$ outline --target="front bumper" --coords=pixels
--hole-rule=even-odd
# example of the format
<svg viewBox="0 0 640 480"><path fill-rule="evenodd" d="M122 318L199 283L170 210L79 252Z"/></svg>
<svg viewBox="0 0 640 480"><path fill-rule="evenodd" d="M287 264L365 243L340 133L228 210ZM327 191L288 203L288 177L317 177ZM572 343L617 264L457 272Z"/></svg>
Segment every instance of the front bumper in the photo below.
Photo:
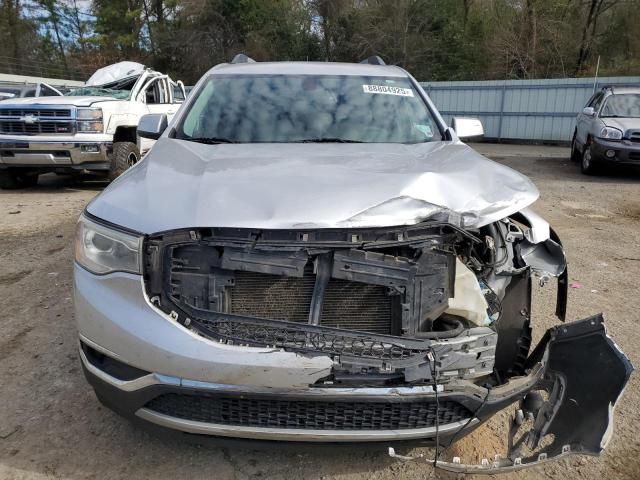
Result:
<svg viewBox="0 0 640 480"><path fill-rule="evenodd" d="M29 137L22 137L18 139L8 138L0 138L0 168L31 167L58 169L109 170L109 156L112 151L112 141L108 139L102 139L98 140L89 138L85 141L77 139L70 140L40 139Z"/></svg>
<svg viewBox="0 0 640 480"><path fill-rule="evenodd" d="M432 386L349 388L316 387L317 381L331 373L333 359L323 355L305 355L269 348L259 348L225 344L205 339L173 321L149 304L144 296L140 277L124 273L97 277L75 265L75 309L82 343L81 356L85 374L103 403L123 415L159 428L170 429L191 437L217 437L251 439L257 441L287 441L311 443L414 442L429 445L437 438L440 446L446 446L472 430L500 410L536 391L547 391L548 399L535 412L523 405L521 410L535 416L534 426L519 439L514 438L518 428L512 429L509 465L499 464L495 468L529 465L556 456L571 453L599 454L611 434L613 408L626 384L632 369L630 362L605 333L601 315L551 329L529 357L526 376L513 378L505 384L489 389L478 386L468 380L455 379ZM86 347L134 368L134 375L119 377L91 360L86 353ZM537 446L548 433L556 438L529 456L521 453L523 445ZM377 412L382 412L386 422L379 423Z"/></svg>
<svg viewBox="0 0 640 480"><path fill-rule="evenodd" d="M603 163L640 166L640 144L626 140L613 142L598 138L594 138L592 145L592 157L596 162ZM606 152L611 150L615 152L614 157L607 157Z"/></svg>

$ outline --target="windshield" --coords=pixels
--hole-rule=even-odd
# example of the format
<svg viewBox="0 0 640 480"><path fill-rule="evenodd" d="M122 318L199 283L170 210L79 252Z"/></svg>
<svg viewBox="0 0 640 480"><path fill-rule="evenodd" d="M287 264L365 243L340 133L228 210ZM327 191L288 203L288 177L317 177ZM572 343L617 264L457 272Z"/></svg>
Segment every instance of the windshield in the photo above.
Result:
<svg viewBox="0 0 640 480"><path fill-rule="evenodd" d="M177 138L210 143L313 142L416 143L442 139L437 124L423 100L407 78L350 76L236 75L212 75L199 91L177 131Z"/></svg>
<svg viewBox="0 0 640 480"><path fill-rule="evenodd" d="M128 99L130 94L130 90L119 90L107 88L91 87L81 87L76 89L75 89L66 94L68 96L95 96L112 97L118 99Z"/></svg>
<svg viewBox="0 0 640 480"><path fill-rule="evenodd" d="M640 117L640 94L614 94L609 97L602 109L601 117Z"/></svg>

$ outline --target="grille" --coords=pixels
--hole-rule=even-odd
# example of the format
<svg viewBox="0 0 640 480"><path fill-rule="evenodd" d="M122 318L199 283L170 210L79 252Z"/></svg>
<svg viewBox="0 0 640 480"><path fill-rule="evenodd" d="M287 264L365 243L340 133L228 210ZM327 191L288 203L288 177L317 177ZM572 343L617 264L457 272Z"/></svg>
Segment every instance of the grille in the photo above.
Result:
<svg viewBox="0 0 640 480"><path fill-rule="evenodd" d="M45 134L49 133L54 134L73 133L73 124L70 122L61 122L39 121L32 124L28 124L23 121L12 121L0 120L0 132L11 134Z"/></svg>
<svg viewBox="0 0 640 480"><path fill-rule="evenodd" d="M635 161L640 160L640 152L630 152L629 155L629 159Z"/></svg>
<svg viewBox="0 0 640 480"><path fill-rule="evenodd" d="M640 131L633 131L629 132L629 139L633 142L640 142Z"/></svg>
<svg viewBox="0 0 640 480"><path fill-rule="evenodd" d="M42 134L68 134L73 132L72 110L68 109L53 109L31 108L18 109L13 108L9 109L0 109L0 133L11 134L25 134L29 135ZM34 117L34 122L26 122L23 117Z"/></svg>
<svg viewBox="0 0 640 480"><path fill-rule="evenodd" d="M0 119L3 117L16 117L28 115L32 115L38 117L71 117L71 110L67 109L41 109L33 108L35 109L28 108L30 109L0 109Z"/></svg>
<svg viewBox="0 0 640 480"><path fill-rule="evenodd" d="M304 277L287 277L258 273L237 271L235 275L235 285L230 291L230 303L231 313L256 317L304 323L308 322L310 306L315 282L315 275L306 270ZM342 280L331 279L326 288L320 325L383 334L391 334L392 310L392 298L386 294L386 287Z"/></svg>
<svg viewBox="0 0 640 480"><path fill-rule="evenodd" d="M436 416L436 405L434 401L392 402L354 402L320 401L226 397L203 393L195 395L168 393L155 398L146 404L146 408L162 414L183 419L214 424L254 427L315 430L388 430L413 429L435 427L437 417L439 426L468 419L471 415L468 409L456 402L448 400L440 400Z"/></svg>

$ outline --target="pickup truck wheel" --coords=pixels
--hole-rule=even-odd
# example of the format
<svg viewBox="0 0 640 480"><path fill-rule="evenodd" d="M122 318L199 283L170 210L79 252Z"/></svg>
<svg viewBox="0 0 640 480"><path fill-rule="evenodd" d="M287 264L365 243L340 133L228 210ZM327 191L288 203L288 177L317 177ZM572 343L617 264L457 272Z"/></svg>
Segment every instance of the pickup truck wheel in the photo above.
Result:
<svg viewBox="0 0 640 480"><path fill-rule="evenodd" d="M38 181L38 174L30 172L23 172L12 170L0 170L0 189L16 189L26 187L32 187L36 185Z"/></svg>
<svg viewBox="0 0 640 480"><path fill-rule="evenodd" d="M21 184L17 175L13 172L6 170L0 170L0 189L15 189L20 188Z"/></svg>
<svg viewBox="0 0 640 480"><path fill-rule="evenodd" d="M113 146L113 152L111 160L111 167L109 173L110 180L113 180L123 173L130 167L136 164L140 158L140 153L136 144L131 142L116 142Z"/></svg>
<svg viewBox="0 0 640 480"><path fill-rule="evenodd" d="M594 160L592 154L590 145L585 145L582 156L581 165L581 173L588 175L593 175L597 173L598 167L597 163Z"/></svg>
<svg viewBox="0 0 640 480"><path fill-rule="evenodd" d="M37 185L38 181L38 174L30 174L26 175L20 175L18 178L21 185L21 186L26 187L32 187Z"/></svg>

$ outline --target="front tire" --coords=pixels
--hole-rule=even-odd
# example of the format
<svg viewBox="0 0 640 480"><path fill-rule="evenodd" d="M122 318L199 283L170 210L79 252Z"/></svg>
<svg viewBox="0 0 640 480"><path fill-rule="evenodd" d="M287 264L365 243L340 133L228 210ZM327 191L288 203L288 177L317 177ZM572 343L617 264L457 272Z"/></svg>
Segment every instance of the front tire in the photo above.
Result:
<svg viewBox="0 0 640 480"><path fill-rule="evenodd" d="M15 173L6 170L0 171L0 189L15 189L20 188L20 183L18 177Z"/></svg>
<svg viewBox="0 0 640 480"><path fill-rule="evenodd" d="M570 157L571 161L576 163L580 161L581 161L582 156L579 151L577 147L577 133L578 132L574 133L571 145L571 152Z"/></svg>
<svg viewBox="0 0 640 480"><path fill-rule="evenodd" d="M581 172L586 175L595 175L598 169L595 161L594 161L590 145L585 145L582 156L581 165Z"/></svg>
<svg viewBox="0 0 640 480"><path fill-rule="evenodd" d="M140 152L136 144L131 142L116 142L113 146L113 151L111 161L111 167L109 173L109 179L113 180L122 174L129 168L137 163L141 158Z"/></svg>
<svg viewBox="0 0 640 480"><path fill-rule="evenodd" d="M9 170L0 170L0 189L16 189L36 186L38 181L38 174L30 173L19 173Z"/></svg>

